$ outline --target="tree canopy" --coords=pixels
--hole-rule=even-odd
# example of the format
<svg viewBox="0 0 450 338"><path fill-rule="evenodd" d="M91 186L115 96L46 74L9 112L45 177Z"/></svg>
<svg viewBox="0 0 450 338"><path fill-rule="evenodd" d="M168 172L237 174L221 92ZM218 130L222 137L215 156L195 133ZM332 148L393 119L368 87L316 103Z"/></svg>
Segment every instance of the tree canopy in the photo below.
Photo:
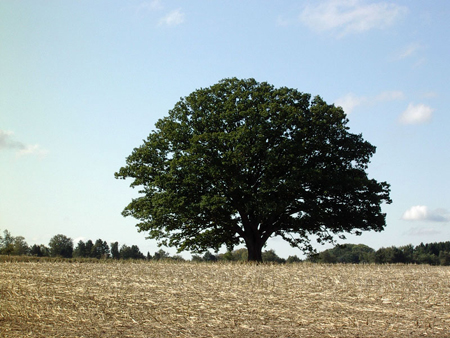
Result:
<svg viewBox="0 0 450 338"><path fill-rule="evenodd" d="M64 235L60 234L54 236L50 239L49 244L50 255L53 257L58 257L58 256L66 258L71 258L73 253L73 243L72 239Z"/></svg>
<svg viewBox="0 0 450 338"><path fill-rule="evenodd" d="M225 79L210 87L197 90L179 101L165 118L160 119L146 140L127 157L126 164L115 175L117 179L133 178L131 186L139 188L140 196L132 200L123 212L123 216L132 216L139 220L138 228L163 245L176 246L179 251L186 250L202 252L209 248L217 250L224 244L229 250L242 242L248 247L248 260L262 261L262 248L271 236L280 236L293 246L306 250L312 249L310 239L312 235L320 242L327 242L346 233L360 234L366 230L381 231L385 228L385 215L380 208L383 202L390 203L389 184L369 178L366 172L375 147L363 139L362 135L349 133L348 120L342 108L328 104L319 96L314 97L286 87L277 88L265 82L259 83L253 79L232 79Z"/></svg>

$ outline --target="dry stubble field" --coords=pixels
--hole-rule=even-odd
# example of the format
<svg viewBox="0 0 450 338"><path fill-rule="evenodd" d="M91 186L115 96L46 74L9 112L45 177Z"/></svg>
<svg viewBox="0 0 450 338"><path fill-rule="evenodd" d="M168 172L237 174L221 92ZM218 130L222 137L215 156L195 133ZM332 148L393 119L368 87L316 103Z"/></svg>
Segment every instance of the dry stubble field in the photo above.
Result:
<svg viewBox="0 0 450 338"><path fill-rule="evenodd" d="M408 265L327 265L311 264L275 265L170 263L157 262L127 263L89 263L47 262L17 263L0 263L0 337L399 337L450 337L450 268Z"/></svg>

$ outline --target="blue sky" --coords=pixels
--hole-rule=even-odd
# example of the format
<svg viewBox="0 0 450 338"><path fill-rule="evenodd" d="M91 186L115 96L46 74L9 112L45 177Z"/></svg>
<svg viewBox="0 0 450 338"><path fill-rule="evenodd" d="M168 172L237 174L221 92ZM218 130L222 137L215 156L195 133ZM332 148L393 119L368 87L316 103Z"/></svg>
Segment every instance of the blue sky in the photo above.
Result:
<svg viewBox="0 0 450 338"><path fill-rule="evenodd" d="M251 78L321 96L328 102L342 106L348 114L351 133L360 133L378 149L369 168L370 177L391 183L393 204L382 207L387 214L387 229L380 233L368 232L357 238L349 237L347 243L363 243L376 249L386 246L450 240L450 209L448 173L450 166L448 127L450 120L448 111L450 43L450 2L445 0L427 1L330 0L308 1L58 1L18 1L0 1L0 230L8 229L15 236L23 235L29 244L47 244L51 237L61 233L75 239L117 241L121 244L137 244L144 253L158 251L157 244L136 231L134 219L121 217L121 211L137 193L128 186L130 182L115 180L114 173L125 164L125 159L154 128L154 122L166 115L179 99L202 87L208 87L227 77ZM279 239L271 239L267 246L283 257L300 253Z"/></svg>

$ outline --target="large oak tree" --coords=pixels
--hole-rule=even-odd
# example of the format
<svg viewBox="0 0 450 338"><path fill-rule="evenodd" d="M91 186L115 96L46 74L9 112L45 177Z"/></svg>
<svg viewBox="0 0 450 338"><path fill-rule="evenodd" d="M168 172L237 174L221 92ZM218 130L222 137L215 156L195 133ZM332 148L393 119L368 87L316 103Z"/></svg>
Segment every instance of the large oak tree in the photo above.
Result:
<svg viewBox="0 0 450 338"><path fill-rule="evenodd" d="M385 215L380 208L383 202L390 203L389 184L369 178L365 171L376 148L359 135L349 133L348 120L342 108L327 104L323 99L285 87L277 88L265 82L259 83L253 79L242 80L234 78L224 80L208 88L197 90L177 103L167 116L156 123L156 127L140 147L134 149L123 167L115 174L117 178L133 178L132 187L139 187L140 197L133 199L123 212L123 216L132 216L139 220L137 227L164 245L175 246L180 250L200 252L210 248L217 250L224 244L230 249L241 243L245 243L250 261L261 261L262 248L270 237L279 236L294 246L304 249L311 249L310 237L315 237L319 242L330 241L347 233L359 234L366 230L382 231L385 226Z"/></svg>

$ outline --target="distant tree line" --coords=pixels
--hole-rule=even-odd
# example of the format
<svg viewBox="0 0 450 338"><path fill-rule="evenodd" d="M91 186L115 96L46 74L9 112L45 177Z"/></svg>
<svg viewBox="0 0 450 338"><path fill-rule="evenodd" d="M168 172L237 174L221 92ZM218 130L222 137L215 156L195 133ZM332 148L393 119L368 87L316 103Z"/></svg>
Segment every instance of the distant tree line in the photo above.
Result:
<svg viewBox="0 0 450 338"><path fill-rule="evenodd" d="M356 264L361 263L393 264L396 263L413 264L450 265L450 241L425 244L421 243L419 246L408 245L397 247L393 246L376 250L362 244L352 244L338 245L331 249L326 250L317 254L312 254L308 256L307 260L312 262L329 263L352 263Z"/></svg>
<svg viewBox="0 0 450 338"><path fill-rule="evenodd" d="M30 247L22 236L12 236L8 230L4 230L3 236L0 236L0 254L5 255L26 255L40 257L82 258L113 259L145 259L151 257L149 253L146 256L142 253L137 245L128 246L124 244L119 249L119 243L115 242L111 243L111 248L105 240L97 239L94 243L91 239L85 242L80 240L75 247L72 239L64 235L60 234L53 236L50 240L47 246L43 244L39 245L36 244ZM155 252L155 257L162 255Z"/></svg>
<svg viewBox="0 0 450 338"><path fill-rule="evenodd" d="M84 241L80 240L75 247L72 239L62 234L55 235L49 241L48 246L36 244L30 247L22 236L12 236L8 230L4 230L2 237L0 234L0 255L25 255L41 257L84 258L127 260L128 259L185 261L183 257L176 255L172 256L162 249L152 255L148 252L145 256L136 244L129 246L125 244L119 247L118 241L109 244L101 239ZM347 263L358 264L362 263L393 264L397 263L412 264L450 265L450 241L437 243L421 244L417 246L409 245L398 247L394 246L375 250L364 244L351 244L337 245L331 249L309 255L305 260L314 263ZM208 251L202 255L192 254L192 262L239 261L247 261L248 253L246 247L223 253L213 254ZM262 252L263 262L282 263L293 263L303 261L296 256L290 256L286 259L279 257L274 250L267 250Z"/></svg>
<svg viewBox="0 0 450 338"><path fill-rule="evenodd" d="M185 259L178 255L172 256L162 249L156 252L152 256L148 251L146 256L142 253L137 245L129 246L125 244L119 247L118 241L109 244L101 239L97 239L94 243L91 239L86 241L80 240L75 247L72 239L64 235L60 234L53 236L50 240L47 246L42 244L29 247L23 236L12 236L8 230L4 230L4 235L0 237L0 254L5 255L27 255L39 257L85 258L110 259L135 259L158 260L173 260L182 261ZM203 256L195 255L192 256L192 261L201 262L230 261L247 261L248 255L247 249L244 248L215 255L207 251ZM287 260L279 257L273 250L269 250L262 253L264 261L277 263L296 262L302 261L296 256L290 256Z"/></svg>

